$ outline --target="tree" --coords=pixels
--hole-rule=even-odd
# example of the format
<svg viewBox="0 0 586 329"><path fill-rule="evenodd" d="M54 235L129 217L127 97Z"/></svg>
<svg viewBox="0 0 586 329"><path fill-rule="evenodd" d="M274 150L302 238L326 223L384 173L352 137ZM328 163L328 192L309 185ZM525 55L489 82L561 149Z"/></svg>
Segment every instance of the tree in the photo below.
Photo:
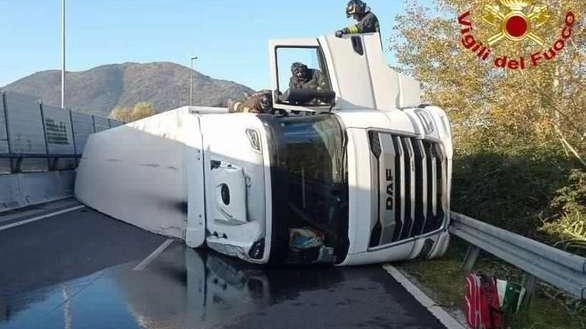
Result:
<svg viewBox="0 0 586 329"><path fill-rule="evenodd" d="M487 22L487 4L506 11L499 1L471 0L435 0L437 10L431 11L420 5L418 1L412 1L404 15L397 17L390 48L396 55L401 68L406 72L415 76L423 83L425 99L442 107L447 111L453 122L456 144L463 151L472 146L481 144L485 147L513 149L536 145L562 149L585 165L583 158L586 150L586 94L584 90L584 67L585 31L581 25L586 3L582 0L542 1L550 18L532 32L544 39L543 47L528 40L517 42L503 40L489 47L493 56L490 61L482 61L471 51L463 46L461 30L463 26L458 23L458 16L469 10L473 37L486 45L489 38L500 29ZM523 70L501 69L494 67L494 57L507 55L508 59L523 57L529 62L528 55L549 49L560 37L566 15L571 10L576 16L571 38L566 41L564 50L557 52L555 60L541 61L537 67L529 67ZM532 1L537 5L541 1Z"/></svg>
<svg viewBox="0 0 586 329"><path fill-rule="evenodd" d="M456 156L454 163L454 186L451 203L454 209L522 234L537 237L537 229L545 221L544 229L554 241L564 236L555 234L584 225L584 207L569 207L582 199L571 200L559 206L561 197L583 193L572 180L584 176L586 144L586 95L584 91L586 32L583 27L586 2L582 0L537 0L533 1L477 0L434 0L435 11L421 5L422 1L411 0L404 15L396 17L390 48L396 56L399 69L419 79L422 83L426 103L437 104L447 111L452 123ZM504 39L489 46L492 54L484 61L463 44L464 35L472 35L475 42L487 45L489 39L501 30L500 11L508 12L504 4L518 6L529 5L524 12L537 12L540 25L531 32L543 39L543 46L531 40L515 41ZM570 38L564 41L564 49L551 60L541 60L538 66L531 65L531 54L547 52L562 35L568 10L576 14ZM503 56L513 59L525 58L525 69L497 68L494 60ZM586 230L573 230L573 234L585 240ZM469 11L463 20L471 23L472 27L460 23L458 17ZM543 6L544 12L539 12L539 6ZM470 45L470 37L465 41Z"/></svg>
<svg viewBox="0 0 586 329"><path fill-rule="evenodd" d="M131 114L132 120L133 121L139 120L157 114L157 112L152 103L144 102L140 102L142 103L137 103L134 107Z"/></svg>
<svg viewBox="0 0 586 329"><path fill-rule="evenodd" d="M152 104L147 102L139 102L133 108L123 107L117 107L112 110L109 116L109 118L125 122L129 122L139 120L157 114L156 110Z"/></svg>
<svg viewBox="0 0 586 329"><path fill-rule="evenodd" d="M124 122L128 122L132 121L131 116L131 109L126 107L115 107L111 112L109 116L109 118L120 121Z"/></svg>

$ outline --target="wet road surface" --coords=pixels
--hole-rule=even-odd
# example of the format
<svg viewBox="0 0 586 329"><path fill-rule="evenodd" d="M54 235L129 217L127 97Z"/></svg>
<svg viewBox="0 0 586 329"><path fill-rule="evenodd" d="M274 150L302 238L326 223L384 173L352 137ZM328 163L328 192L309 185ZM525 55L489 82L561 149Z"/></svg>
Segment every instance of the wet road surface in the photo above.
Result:
<svg viewBox="0 0 586 329"><path fill-rule="evenodd" d="M57 328L69 329L82 328L147 328L152 329L208 328L407 328L445 329L440 323L379 266L347 268L269 268L257 266L211 252L187 248L179 241L175 241L148 264L142 261L168 239L117 221L86 208L0 232L0 329Z"/></svg>

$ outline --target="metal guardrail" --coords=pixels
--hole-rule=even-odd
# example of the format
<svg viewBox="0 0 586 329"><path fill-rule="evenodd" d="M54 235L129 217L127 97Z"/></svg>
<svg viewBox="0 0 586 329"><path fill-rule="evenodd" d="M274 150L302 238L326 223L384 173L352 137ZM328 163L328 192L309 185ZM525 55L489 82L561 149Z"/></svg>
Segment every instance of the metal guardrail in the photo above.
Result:
<svg viewBox="0 0 586 329"><path fill-rule="evenodd" d="M581 299L586 299L586 258L563 251L533 240L474 219L452 211L451 215L452 223L450 229L450 233L487 252L519 268L531 275L571 294Z"/></svg>

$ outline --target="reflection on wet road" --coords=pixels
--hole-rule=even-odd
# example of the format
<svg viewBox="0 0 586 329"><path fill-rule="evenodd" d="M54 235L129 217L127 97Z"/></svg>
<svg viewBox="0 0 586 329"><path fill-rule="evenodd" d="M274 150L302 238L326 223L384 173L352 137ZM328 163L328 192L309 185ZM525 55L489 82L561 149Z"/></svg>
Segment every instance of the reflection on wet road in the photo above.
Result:
<svg viewBox="0 0 586 329"><path fill-rule="evenodd" d="M0 328L22 329L37 328L145 328L151 329L210 328L444 328L379 266L350 268L269 268L257 266L211 252L187 248L179 242L174 242L142 270L132 270L162 242L164 238L146 233L91 211L80 211L49 222L40 222L23 227L7 236L7 232L0 233L0 261L12 267L0 269ZM79 236L68 240L35 239L33 233L55 237L77 225L90 226L76 232ZM39 276L23 275L8 275L3 271L35 271L34 262L43 264L47 268L36 268ZM71 258L78 262L78 266L71 264ZM81 248L85 254L81 255L76 251ZM30 267L20 261L31 262ZM12 244L4 243L13 238Z"/></svg>

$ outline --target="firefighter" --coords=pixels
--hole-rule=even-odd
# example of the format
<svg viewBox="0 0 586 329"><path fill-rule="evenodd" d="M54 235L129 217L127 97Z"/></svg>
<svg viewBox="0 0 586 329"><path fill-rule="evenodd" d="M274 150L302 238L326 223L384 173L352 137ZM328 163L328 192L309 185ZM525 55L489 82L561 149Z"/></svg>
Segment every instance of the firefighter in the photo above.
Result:
<svg viewBox="0 0 586 329"><path fill-rule="evenodd" d="M337 37L341 37L348 34L365 33L372 33L376 32L380 33L380 28L378 19L374 13L370 9L364 1L360 0L350 0L346 8L346 14L348 18L353 17L358 23L337 31L336 34Z"/></svg>
<svg viewBox="0 0 586 329"><path fill-rule="evenodd" d="M314 89L320 91L327 87L327 84L323 78L322 74L319 70L315 69L310 69L305 64L298 62L292 63L291 70L292 76L290 80L289 88L295 88Z"/></svg>
<svg viewBox="0 0 586 329"><path fill-rule="evenodd" d="M292 89L311 89L317 91L317 92L329 90L328 83L321 71L309 68L304 63L296 62L291 65L291 71L292 75L289 84L289 89L279 98L284 101L289 102L289 96ZM319 99L314 99L304 104L316 104L323 101Z"/></svg>
<svg viewBox="0 0 586 329"><path fill-rule="evenodd" d="M242 100L234 102L230 101L228 103L228 109L230 113L240 112L247 113L270 113L273 109L272 94L270 90L262 90L249 96Z"/></svg>

